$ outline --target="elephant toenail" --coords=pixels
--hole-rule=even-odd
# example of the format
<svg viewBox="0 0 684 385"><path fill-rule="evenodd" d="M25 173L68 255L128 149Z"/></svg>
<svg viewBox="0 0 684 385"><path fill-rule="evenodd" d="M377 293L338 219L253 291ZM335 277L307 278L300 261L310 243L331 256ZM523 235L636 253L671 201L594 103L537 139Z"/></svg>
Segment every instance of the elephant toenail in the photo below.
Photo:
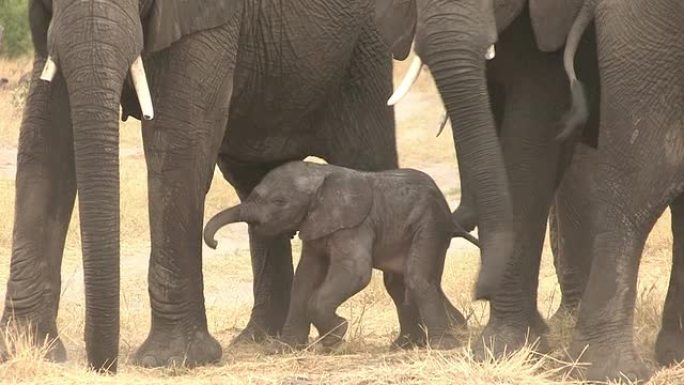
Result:
<svg viewBox="0 0 684 385"><path fill-rule="evenodd" d="M172 367L179 367L183 366L184 362L185 361L183 357L177 356L170 356L168 364Z"/></svg>
<svg viewBox="0 0 684 385"><path fill-rule="evenodd" d="M140 362L141 366L149 368L158 367L158 363L157 359L153 356L149 355L147 355L142 358Z"/></svg>

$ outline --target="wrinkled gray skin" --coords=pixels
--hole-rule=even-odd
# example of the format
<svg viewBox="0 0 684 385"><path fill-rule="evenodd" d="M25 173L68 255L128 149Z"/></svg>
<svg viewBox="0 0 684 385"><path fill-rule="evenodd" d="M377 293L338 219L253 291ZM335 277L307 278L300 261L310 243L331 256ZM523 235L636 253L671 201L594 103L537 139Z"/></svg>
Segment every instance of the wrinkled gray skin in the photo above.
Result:
<svg viewBox="0 0 684 385"><path fill-rule="evenodd" d="M307 346L310 323L314 324L320 333L322 346L329 347L339 344L347 330L347 321L335 313L338 306L365 287L370 281L372 268L377 268L405 282L407 291L399 293L389 290L397 306L417 308L427 333L427 341L433 348L452 348L460 343L450 332L451 326L465 327L465 317L448 301L441 288L441 279L446 253L453 231L449 207L443 195L429 176L416 170L406 169L369 173L334 166L300 162L292 162L271 171L242 203L219 213L208 222L204 234L205 242L211 247L216 248L215 234L221 227L234 222L247 222L258 233L267 237L290 235L297 231L303 242L301 259L295 274L290 305L280 340L291 347ZM424 344L426 338L420 327L409 331L402 322L402 335L393 343L394 348ZM276 344L278 351L283 344Z"/></svg>
<svg viewBox="0 0 684 385"><path fill-rule="evenodd" d="M528 341L533 342L539 337L537 349L543 351L548 348L544 335L548 328L537 310L537 294L539 266L549 209L557 186L572 157L576 143L580 141L594 144L598 117L594 107L588 125L581 135L560 142L556 137L562 128L561 123L571 104L571 95L563 65L562 46L582 2L562 1L501 1L496 2L495 12L499 34L496 50L496 58L488 63L486 70L487 83L492 111L510 182L514 209L513 215L515 248L514 253L499 291L491 300L491 315L482 335L474 342L475 357L482 359L489 357L491 351L496 357L520 348ZM596 68L595 39L590 33L579 48L578 69L587 82L587 90L591 92L593 100L598 97L598 72ZM471 180L467 170L462 175L463 201L454 214L455 221L468 230L479 224Z"/></svg>
<svg viewBox="0 0 684 385"><path fill-rule="evenodd" d="M119 330L119 216L118 119L120 102L125 116L141 117L127 72L135 57L143 52L156 115L154 120L142 123L150 200L151 246L149 285L152 312L150 335L137 352L136 362L150 367L177 364L199 365L219 360L222 348L208 332L203 296L201 237L204 200L217 162L224 176L244 199L268 171L287 161L315 155L335 164L368 171L397 168L392 110L384 105L392 90L389 45L397 58L406 55L417 23L417 39L433 69L453 121L463 123L454 129L461 166L472 172L483 233L483 273L477 287L478 297L491 297L512 246L511 207L503 161L491 121L478 121L488 113L483 58L486 47L494 41L493 19L482 34L464 36L450 26L484 25L485 20L467 16L451 2L421 1L421 13L409 12L408 23L399 9L374 19L374 6L391 0L326 0L274 2L255 0L234 1L126 0L108 2L91 0L30 0L30 20L35 51L31 88L21 127L16 188L16 208L11 265L3 321L32 326L35 340L57 339L48 356L56 360L66 359L55 322L59 302L61 258L68 224L78 190L86 291L86 347L89 365L99 370L116 371ZM285 321L293 272L289 238L265 239L250 231L255 301L249 325L237 340L258 339L277 333ZM60 70L51 84L38 79L49 53ZM387 278L397 292L403 290L403 281ZM452 50L460 40L473 48L466 51ZM452 81L455 73L465 73L463 81Z"/></svg>
<svg viewBox="0 0 684 385"><path fill-rule="evenodd" d="M656 358L664 365L684 360L684 330L681 322L684 311L682 276L684 205L684 113L680 102L684 99L684 73L681 68L684 57L684 4L675 0L620 2L593 0L586 3L566 48L569 59L574 56L574 42L592 20L596 23L601 83L601 121L598 150L589 156L593 170L584 176L574 167L568 175L570 184L559 192L560 199L567 199L568 194L583 196L574 203L582 212L591 211L592 215L581 216L579 224L587 233L573 234L572 230L578 223L566 210L556 210L556 242L560 260L572 266L582 277L573 288L566 286L565 292L583 292L577 316L576 330L570 353L592 364L587 370L587 378L595 380L626 378L645 381L650 374L634 346L634 312L639 264L646 239L656 221L669 204L672 211L672 228L674 241L672 273L664 310L662 327L656 342ZM573 111L584 111L581 88L573 84ZM590 246L588 250L567 248L567 244L579 239ZM577 165L588 165L584 157ZM591 266L588 276L586 267L590 262ZM571 205L559 205L568 209Z"/></svg>

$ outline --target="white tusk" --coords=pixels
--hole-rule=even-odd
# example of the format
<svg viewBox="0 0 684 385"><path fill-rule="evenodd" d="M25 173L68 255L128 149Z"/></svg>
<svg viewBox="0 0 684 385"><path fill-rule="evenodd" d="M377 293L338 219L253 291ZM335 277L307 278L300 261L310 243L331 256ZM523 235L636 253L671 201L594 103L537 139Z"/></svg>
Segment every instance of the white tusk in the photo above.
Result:
<svg viewBox="0 0 684 385"><path fill-rule="evenodd" d="M420 74L423 64L420 58L417 55L413 60L404 78L397 89L390 98L387 103L388 106L394 106L408 93L410 89L417 80Z"/></svg>
<svg viewBox="0 0 684 385"><path fill-rule="evenodd" d="M448 112L446 111L445 110L440 118L439 127L439 128L438 132L436 136L439 137L443 131L449 119Z"/></svg>
<svg viewBox="0 0 684 385"><path fill-rule="evenodd" d="M46 60L44 68L41 74L40 79L47 82L51 82L54 78L56 74L57 70L57 66L53 59L49 56L48 56Z"/></svg>
<svg viewBox="0 0 684 385"><path fill-rule="evenodd" d="M493 44L490 46L489 46L485 54L485 59L487 60L491 60L495 58L496 54L495 45Z"/></svg>
<svg viewBox="0 0 684 385"><path fill-rule="evenodd" d="M154 117L154 111L150 92L141 56L138 56L130 67L131 75L134 86L140 104L143 120L152 120Z"/></svg>

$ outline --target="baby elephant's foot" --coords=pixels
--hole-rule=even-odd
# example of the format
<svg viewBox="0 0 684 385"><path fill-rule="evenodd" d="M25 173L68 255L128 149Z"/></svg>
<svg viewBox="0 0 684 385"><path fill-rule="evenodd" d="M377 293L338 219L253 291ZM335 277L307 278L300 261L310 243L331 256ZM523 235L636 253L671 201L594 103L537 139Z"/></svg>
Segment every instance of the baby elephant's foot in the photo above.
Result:
<svg viewBox="0 0 684 385"><path fill-rule="evenodd" d="M336 322L332 325L337 325L326 330L319 330L321 336L319 342L323 347L327 349L331 349L341 344L346 333L348 328L348 324L347 320L341 317L337 317Z"/></svg>
<svg viewBox="0 0 684 385"><path fill-rule="evenodd" d="M405 350L424 347L426 346L426 338L423 332L419 334L406 334L398 336L392 343L390 346L390 351Z"/></svg>
<svg viewBox="0 0 684 385"><path fill-rule="evenodd" d="M292 353L299 350L302 350L307 346L303 344L291 344L285 341L278 339L272 339L269 343L265 345L264 350L265 354L270 355L276 355Z"/></svg>
<svg viewBox="0 0 684 385"><path fill-rule="evenodd" d="M430 337L429 340L429 345L431 349L438 350L448 350L457 348L463 346L459 339L452 335L447 333L440 336Z"/></svg>
<svg viewBox="0 0 684 385"><path fill-rule="evenodd" d="M305 349L308 345L308 338L306 335L300 336L296 336L284 335L279 338L271 340L265 347L265 353L271 355L292 353L292 352Z"/></svg>

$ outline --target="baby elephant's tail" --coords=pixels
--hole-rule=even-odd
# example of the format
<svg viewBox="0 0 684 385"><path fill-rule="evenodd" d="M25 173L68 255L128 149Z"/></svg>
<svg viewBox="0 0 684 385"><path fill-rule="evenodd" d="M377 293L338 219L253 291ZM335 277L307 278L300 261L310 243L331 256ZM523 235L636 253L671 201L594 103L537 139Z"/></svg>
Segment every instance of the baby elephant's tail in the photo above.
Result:
<svg viewBox="0 0 684 385"><path fill-rule="evenodd" d="M480 248L480 244L479 240L464 229L456 222L452 220L453 226L453 230L452 237L455 238L463 238L465 239L477 247Z"/></svg>

